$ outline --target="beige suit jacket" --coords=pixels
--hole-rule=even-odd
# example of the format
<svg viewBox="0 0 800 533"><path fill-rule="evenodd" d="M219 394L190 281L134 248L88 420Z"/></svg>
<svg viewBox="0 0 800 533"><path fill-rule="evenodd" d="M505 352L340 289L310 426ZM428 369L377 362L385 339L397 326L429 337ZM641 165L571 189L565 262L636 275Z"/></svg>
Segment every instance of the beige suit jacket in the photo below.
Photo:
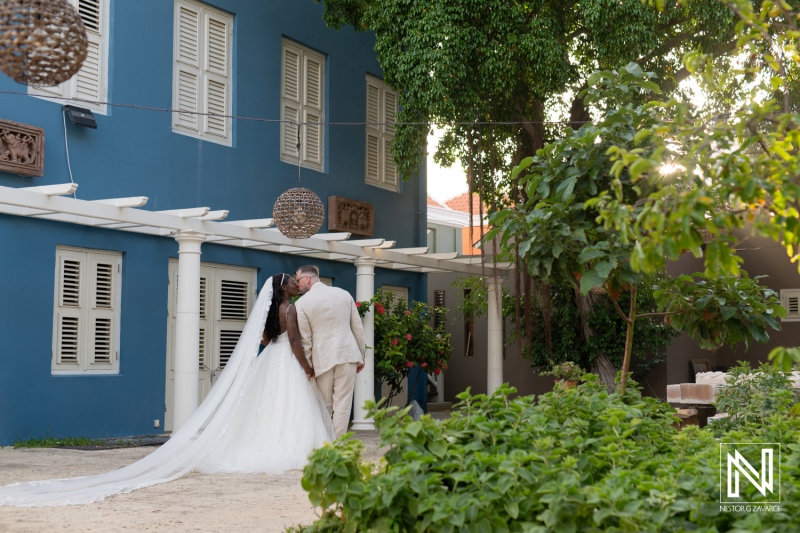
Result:
<svg viewBox="0 0 800 533"><path fill-rule="evenodd" d="M317 282L295 304L300 335L305 355L311 363L317 376L339 364L348 363L356 363L363 364L365 359L365 345L363 327L354 300L347 291Z"/></svg>

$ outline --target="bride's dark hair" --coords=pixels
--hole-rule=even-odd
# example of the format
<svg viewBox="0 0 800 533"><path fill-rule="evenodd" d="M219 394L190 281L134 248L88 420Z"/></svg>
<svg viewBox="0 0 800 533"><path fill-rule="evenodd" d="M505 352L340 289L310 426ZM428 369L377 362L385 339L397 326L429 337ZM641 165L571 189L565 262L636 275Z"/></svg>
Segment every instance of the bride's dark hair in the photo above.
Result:
<svg viewBox="0 0 800 533"><path fill-rule="evenodd" d="M282 284L292 278L289 274L282 273L272 276L272 283L273 291L271 304L266 322L265 329L267 338L271 341L275 341L280 333L279 310L281 304L287 297Z"/></svg>

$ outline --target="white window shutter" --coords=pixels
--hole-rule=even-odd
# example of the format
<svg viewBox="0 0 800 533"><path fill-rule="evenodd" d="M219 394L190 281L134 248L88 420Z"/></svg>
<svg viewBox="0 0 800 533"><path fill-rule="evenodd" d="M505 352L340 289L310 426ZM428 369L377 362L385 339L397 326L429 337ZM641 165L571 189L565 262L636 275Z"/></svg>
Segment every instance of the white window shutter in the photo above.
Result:
<svg viewBox="0 0 800 533"><path fill-rule="evenodd" d="M382 149L383 159L383 182L388 189L397 190L398 186L397 173L391 150L392 138L384 137Z"/></svg>
<svg viewBox="0 0 800 533"><path fill-rule="evenodd" d="M114 318L118 307L117 300L118 290L116 280L121 267L121 263L118 256L98 254L89 255L91 283L90 288L90 298L91 304L88 314L89 319L87 335L88 347L88 368L92 370L114 368L117 359L116 326Z"/></svg>
<svg viewBox="0 0 800 533"><path fill-rule="evenodd" d="M252 281L252 272L229 269L215 268L214 272L215 278L215 322L214 326L215 352L215 368L224 369L239 339L251 307Z"/></svg>
<svg viewBox="0 0 800 533"><path fill-rule="evenodd" d="M322 118L320 115L308 112L306 112L304 119L305 124L303 135L304 140L302 148L303 158L305 162L318 166L322 166L322 127L320 123Z"/></svg>
<svg viewBox="0 0 800 533"><path fill-rule="evenodd" d="M83 326L82 315L83 296L82 298L83 273L85 268L85 254L68 250L57 250L56 305L54 340L53 369L78 370L80 366L80 352L82 348L81 331Z"/></svg>
<svg viewBox="0 0 800 533"><path fill-rule="evenodd" d="M321 112L322 106L322 90L323 68L322 62L318 58L306 56L304 60L304 105Z"/></svg>
<svg viewBox="0 0 800 533"><path fill-rule="evenodd" d="M296 123L300 121L300 94L301 74L300 70L301 60L301 50L284 40L282 47L281 85L281 154L283 158L296 161L298 155L296 145L297 128Z"/></svg>
<svg viewBox="0 0 800 533"><path fill-rule="evenodd" d="M322 171L324 167L324 102L325 56L286 39L282 40L281 84L281 131L280 148L281 160L297 164L297 123L302 121L300 161L303 166Z"/></svg>
<svg viewBox="0 0 800 533"><path fill-rule="evenodd" d="M399 191L399 181L396 166L391 155L391 148L394 137L394 124L396 120L397 106L397 94L389 89L384 82L367 74L366 81L366 123L365 132L365 183L395 191Z"/></svg>
<svg viewBox="0 0 800 533"><path fill-rule="evenodd" d="M397 104L397 94L385 87L383 91L384 101L383 109L384 113L383 120L385 133L392 135L394 134L394 124L396 120Z"/></svg>
<svg viewBox="0 0 800 533"><path fill-rule="evenodd" d="M108 0L79 0L78 7L79 13L87 30L88 44L88 51L87 56L81 68L74 78L74 96L92 102L104 101L103 87L104 41L103 9Z"/></svg>
<svg viewBox="0 0 800 533"><path fill-rule="evenodd" d="M800 321L800 289L780 289L780 296L781 304L787 311L787 316L781 319L784 322L791 322Z"/></svg>
<svg viewBox="0 0 800 533"><path fill-rule="evenodd" d="M229 50L230 46L228 37L230 26L226 19L207 13L205 17L205 74L206 78L205 95L205 112L217 115L229 115ZM224 116L216 116L208 115L205 121L206 125L205 133L227 139L229 128L229 119Z"/></svg>
<svg viewBox="0 0 800 533"><path fill-rule="evenodd" d="M200 111L200 99L201 95L200 84L200 12L189 4L178 2L176 6L174 100L176 109L191 112L190 114L173 113L173 127L194 132L199 132L199 117L196 113Z"/></svg>
<svg viewBox="0 0 800 533"><path fill-rule="evenodd" d="M379 185L380 183L380 157L379 153L380 139L379 135L368 130L366 131L366 147L365 151L366 157L366 180L368 184Z"/></svg>
<svg viewBox="0 0 800 533"><path fill-rule="evenodd" d="M99 371L104 374L118 372L118 341L121 259L120 254L57 248L56 304L55 311L52 372L57 373L77 373Z"/></svg>
<svg viewBox="0 0 800 533"><path fill-rule="evenodd" d="M68 367L79 368L80 332L82 324L79 312L61 312L57 314L57 330L56 334L57 342L57 346L55 356L55 366L59 368Z"/></svg>

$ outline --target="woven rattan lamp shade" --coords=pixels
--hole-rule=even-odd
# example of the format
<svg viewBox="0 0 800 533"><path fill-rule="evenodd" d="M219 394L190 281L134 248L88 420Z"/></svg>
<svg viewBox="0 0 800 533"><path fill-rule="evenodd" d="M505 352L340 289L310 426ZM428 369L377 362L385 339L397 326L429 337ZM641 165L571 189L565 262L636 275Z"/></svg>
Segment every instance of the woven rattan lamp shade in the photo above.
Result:
<svg viewBox="0 0 800 533"><path fill-rule="evenodd" d="M274 205L273 216L276 227L287 237L298 239L309 238L318 232L324 222L325 212L324 205L318 196L309 189L300 187L290 189L281 194Z"/></svg>
<svg viewBox="0 0 800 533"><path fill-rule="evenodd" d="M88 44L86 30L79 14L66 0L0 0L0 70L19 83L43 86L55 86L73 77L78 71L86 58Z"/></svg>

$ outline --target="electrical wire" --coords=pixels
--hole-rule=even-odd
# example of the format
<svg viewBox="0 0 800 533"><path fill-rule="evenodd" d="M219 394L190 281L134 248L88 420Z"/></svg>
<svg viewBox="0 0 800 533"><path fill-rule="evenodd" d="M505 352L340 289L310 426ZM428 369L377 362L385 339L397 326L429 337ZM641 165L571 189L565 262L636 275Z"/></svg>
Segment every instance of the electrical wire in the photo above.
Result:
<svg viewBox="0 0 800 533"><path fill-rule="evenodd" d="M74 183L71 167L69 151L68 144L68 138L66 122L66 110L62 110L62 117L64 126L64 130L65 136L64 135L65 143L65 149L68 166L70 180L73 185ZM73 193L73 198L78 199L75 190Z"/></svg>
<svg viewBox="0 0 800 533"><path fill-rule="evenodd" d="M93 101L72 97L70 98L58 98L58 101L69 101L78 103L98 105L163 112L215 117L247 121L252 121L270 123L284 123L296 125L322 125L343 126L388 125L392 126L401 125L436 126L461 125L486 125L509 126L533 124L549 125L554 124L581 124L592 123L592 121L430 121L408 122L298 122L289 120L273 119L214 113L173 109L102 101ZM38 95L32 95L25 92L0 90L0 94L24 96L35 98L42 98Z"/></svg>

